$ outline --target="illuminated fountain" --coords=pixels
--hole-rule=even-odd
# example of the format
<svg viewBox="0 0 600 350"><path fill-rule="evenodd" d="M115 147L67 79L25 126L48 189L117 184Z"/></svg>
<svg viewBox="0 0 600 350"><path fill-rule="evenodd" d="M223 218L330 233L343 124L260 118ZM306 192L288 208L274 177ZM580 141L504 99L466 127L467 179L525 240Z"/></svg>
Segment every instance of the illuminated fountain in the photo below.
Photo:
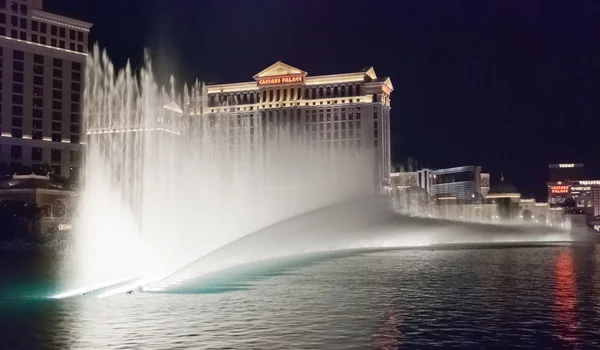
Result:
<svg viewBox="0 0 600 350"><path fill-rule="evenodd" d="M188 114L186 110L191 103L204 101L203 88L199 83L177 94L172 80L169 89L160 88L154 80L150 61L136 74L128 67L116 73L107 55L96 48L89 57L86 71L85 108L88 136L85 185L86 189L79 220L75 228L77 239L71 262L77 267L76 278L72 279L70 288L107 285L142 276L167 274L252 232L303 213L374 193L373 176L370 153L351 149L327 148L308 142L300 132L300 125L284 120L266 123L258 112L244 118L211 118Z"/></svg>
<svg viewBox="0 0 600 350"><path fill-rule="evenodd" d="M185 88L178 95L172 81L169 89L160 88L155 81L149 60L136 75L128 67L116 73L107 55L96 48L89 57L86 71L85 112L88 133L84 196L75 228L76 244L67 264L76 268L65 292L55 297L68 297L99 290L101 296L124 291L137 286L145 286L154 291L170 290L198 276L239 264L300 254L330 251L480 242L531 241L558 241L569 240L562 234L537 231L525 236L521 230L502 228L502 232L482 226L400 217L391 210L387 199L375 195L372 149L325 147L308 140L300 122L282 119L267 123L258 108L242 117L210 117L188 112L191 105L198 106L205 104L205 92L200 84Z"/></svg>

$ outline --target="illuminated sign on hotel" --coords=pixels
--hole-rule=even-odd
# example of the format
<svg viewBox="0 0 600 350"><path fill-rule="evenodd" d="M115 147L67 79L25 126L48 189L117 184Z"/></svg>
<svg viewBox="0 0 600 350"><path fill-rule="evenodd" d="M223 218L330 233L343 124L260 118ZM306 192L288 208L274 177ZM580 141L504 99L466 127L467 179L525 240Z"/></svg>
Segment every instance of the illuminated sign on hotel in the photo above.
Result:
<svg viewBox="0 0 600 350"><path fill-rule="evenodd" d="M304 81L304 76L302 75L287 75L285 76L275 77L263 78L258 80L258 85L273 85L288 84L303 83Z"/></svg>
<svg viewBox="0 0 600 350"><path fill-rule="evenodd" d="M575 186L571 188L571 191L574 192L590 191L591 189L591 187L589 186Z"/></svg>
<svg viewBox="0 0 600 350"><path fill-rule="evenodd" d="M574 168L575 166L575 164L559 164L559 167L562 168Z"/></svg>
<svg viewBox="0 0 600 350"><path fill-rule="evenodd" d="M569 193L569 186L551 186L551 192L554 194L564 194Z"/></svg>
<svg viewBox="0 0 600 350"><path fill-rule="evenodd" d="M591 180L589 181L578 181L580 185L586 186L593 185L600 185L600 180Z"/></svg>

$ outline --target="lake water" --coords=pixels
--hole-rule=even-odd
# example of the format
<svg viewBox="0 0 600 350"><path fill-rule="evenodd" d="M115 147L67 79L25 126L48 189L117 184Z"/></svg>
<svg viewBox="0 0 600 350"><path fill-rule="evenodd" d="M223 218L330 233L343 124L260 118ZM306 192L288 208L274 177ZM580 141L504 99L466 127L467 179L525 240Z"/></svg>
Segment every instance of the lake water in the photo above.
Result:
<svg viewBox="0 0 600 350"><path fill-rule="evenodd" d="M46 259L0 254L1 281L0 290L0 349L56 348L61 349L171 349L175 348L214 349L408 349L436 346L440 348L507 348L519 345L525 349L600 348L600 245L587 244L508 247L490 247L380 251L281 261L244 268L205 280L172 294L143 293L99 299L94 297L65 300L48 300L43 298L57 288L51 262Z"/></svg>

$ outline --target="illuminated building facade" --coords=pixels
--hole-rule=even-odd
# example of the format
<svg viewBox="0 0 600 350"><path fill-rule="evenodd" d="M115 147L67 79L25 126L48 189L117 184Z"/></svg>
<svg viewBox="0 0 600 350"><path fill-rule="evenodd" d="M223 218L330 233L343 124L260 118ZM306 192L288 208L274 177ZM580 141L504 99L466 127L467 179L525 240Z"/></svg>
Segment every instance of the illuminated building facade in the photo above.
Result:
<svg viewBox="0 0 600 350"><path fill-rule="evenodd" d="M362 150L372 150L375 161L377 181L381 189L389 183L390 165L390 98L393 88L390 78L378 78L372 66L359 72L319 76L310 76L306 72L281 62L277 62L253 77L253 81L238 83L211 85L206 86L206 101L192 101L187 109L191 117L198 116L211 119L228 120L227 124L231 127L243 127L254 128L260 125L288 125L292 128L296 127L314 145L318 145L324 148L354 148Z"/></svg>
<svg viewBox="0 0 600 350"><path fill-rule="evenodd" d="M461 201L475 198L482 193L481 184L481 166L462 166L458 167L434 170L432 172L433 177L431 186L432 190L431 194L437 198L450 199L455 199Z"/></svg>
<svg viewBox="0 0 600 350"><path fill-rule="evenodd" d="M0 144L0 162L11 166L12 170L27 169L37 170L47 163L57 174L68 177L73 169L78 167L81 148L81 105L83 97L83 81L88 43L88 34L92 24L42 11L42 0L0 0L0 87L1 91Z"/></svg>
<svg viewBox="0 0 600 350"><path fill-rule="evenodd" d="M598 208L595 203L593 193L595 187L600 186L600 180L585 180L584 169L584 164L578 163L569 163L565 164L553 164L549 166L550 172L550 180L547 184L548 188L548 203L551 208L555 208L568 207L592 215Z"/></svg>

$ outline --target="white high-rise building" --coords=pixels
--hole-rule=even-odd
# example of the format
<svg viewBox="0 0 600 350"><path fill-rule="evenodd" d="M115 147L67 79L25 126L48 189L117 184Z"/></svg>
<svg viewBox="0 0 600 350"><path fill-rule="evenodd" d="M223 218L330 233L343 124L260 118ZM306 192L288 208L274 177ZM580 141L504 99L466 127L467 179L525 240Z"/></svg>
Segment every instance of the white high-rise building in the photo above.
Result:
<svg viewBox="0 0 600 350"><path fill-rule="evenodd" d="M79 166L83 137L81 110L82 111L84 75L88 44L88 35L92 24L43 11L42 0L0 0L0 87L1 91L0 144L0 162L11 166L14 171L24 167L34 170L47 164L58 174L67 177Z"/></svg>
<svg viewBox="0 0 600 350"><path fill-rule="evenodd" d="M267 125L271 123L298 125L309 140L326 148L352 147L364 150L372 150L375 161L377 181L381 190L389 183L390 167L390 117L392 85L390 78L378 78L372 66L358 72L318 76L311 76L306 72L281 62L277 62L252 77L254 81L228 84L210 85L206 87L207 99L204 103L192 102L187 108L191 116L201 116L205 118L227 118L232 126L241 125Z"/></svg>

